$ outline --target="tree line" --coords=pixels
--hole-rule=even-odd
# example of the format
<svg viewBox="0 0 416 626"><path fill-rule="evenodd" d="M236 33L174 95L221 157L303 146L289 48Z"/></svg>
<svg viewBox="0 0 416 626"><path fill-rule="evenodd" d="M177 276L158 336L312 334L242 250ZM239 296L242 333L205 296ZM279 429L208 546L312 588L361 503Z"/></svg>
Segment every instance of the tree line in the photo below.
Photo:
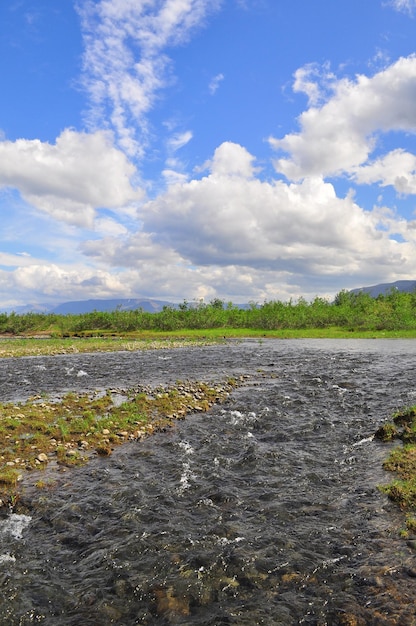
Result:
<svg viewBox="0 0 416 626"><path fill-rule="evenodd" d="M54 328L59 335L74 334L97 330L119 333L137 331L170 331L190 329L233 328L261 329L268 330L322 328L338 327L350 331L412 330L416 328L416 291L411 293L394 290L374 298L365 292L353 293L344 290L338 293L333 301L318 297L311 301L301 298L295 301L266 301L262 304L252 303L245 309L217 298L208 303L193 304L185 301L177 306L164 306L160 312L147 312L141 309L129 310L117 309L111 312L95 311L87 313L62 315L51 313L28 312L24 314L10 313L0 313L0 333L17 334L28 332L43 331Z"/></svg>

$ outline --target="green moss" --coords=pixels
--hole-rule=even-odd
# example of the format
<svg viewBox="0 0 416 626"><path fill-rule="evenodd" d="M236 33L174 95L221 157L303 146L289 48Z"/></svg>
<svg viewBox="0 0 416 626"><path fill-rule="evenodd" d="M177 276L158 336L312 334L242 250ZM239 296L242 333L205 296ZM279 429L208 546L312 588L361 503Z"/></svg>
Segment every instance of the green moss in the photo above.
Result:
<svg viewBox="0 0 416 626"><path fill-rule="evenodd" d="M377 431L376 435L384 441L389 441L395 438L402 440L402 445L394 448L383 464L383 468L388 471L394 472L398 478L379 488L385 493L402 508L411 511L416 510L416 412L416 407L409 407L393 415L393 423L384 425ZM416 523L410 522L408 526L412 531L416 528Z"/></svg>
<svg viewBox="0 0 416 626"><path fill-rule="evenodd" d="M69 393L59 401L50 401L37 397L25 403L15 404L10 403L0 404L0 498L16 489L20 477L26 469L45 467L51 459L68 467L84 464L93 454L106 455L111 454L113 447L127 440L139 439L156 431L170 427L178 419L193 411L205 411L216 402L221 402L237 383L230 381L212 386L202 382L192 383L178 381L175 387L152 389L147 393L130 390L125 392L126 400L119 405L114 403L111 392L95 395Z"/></svg>
<svg viewBox="0 0 416 626"><path fill-rule="evenodd" d="M397 429L394 424L392 424L388 423L388 424L383 425L376 431L375 436L377 438L385 442L390 441L396 437L398 433Z"/></svg>
<svg viewBox="0 0 416 626"><path fill-rule="evenodd" d="M6 466L0 473L0 489L4 491L8 492L11 487L15 487L17 483L21 477L21 472L13 468Z"/></svg>
<svg viewBox="0 0 416 626"><path fill-rule="evenodd" d="M406 526L408 530L414 534L416 534L416 517L415 517L412 515L407 515L406 522Z"/></svg>
<svg viewBox="0 0 416 626"><path fill-rule="evenodd" d="M416 475L416 446L410 444L406 444L402 446L395 448L390 454L387 460L383 464L384 469L398 473L401 478L405 480L412 480Z"/></svg>

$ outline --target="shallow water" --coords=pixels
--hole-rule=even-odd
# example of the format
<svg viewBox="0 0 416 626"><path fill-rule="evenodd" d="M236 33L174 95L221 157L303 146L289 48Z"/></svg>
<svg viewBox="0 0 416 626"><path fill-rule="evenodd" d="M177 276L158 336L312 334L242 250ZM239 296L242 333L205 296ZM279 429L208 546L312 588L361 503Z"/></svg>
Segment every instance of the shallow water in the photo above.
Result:
<svg viewBox="0 0 416 626"><path fill-rule="evenodd" d="M0 362L1 399L21 399L43 392L58 394L70 389L122 388L184 379L219 380L227 376L249 375L223 406L214 407L209 413L192 415L169 431L119 448L111 457L94 459L88 466L56 475L56 486L48 491L26 488L24 515L13 514L0 522L0 623L11 626L38 623L54 626L155 624L219 625L292 624L415 624L416 571L414 546L399 537L398 531L404 522L403 514L377 490L377 485L391 479L380 467L390 448L373 440L373 432L398 408L416 402L416 342L401 340L255 340L216 346L163 351L7 359Z"/></svg>

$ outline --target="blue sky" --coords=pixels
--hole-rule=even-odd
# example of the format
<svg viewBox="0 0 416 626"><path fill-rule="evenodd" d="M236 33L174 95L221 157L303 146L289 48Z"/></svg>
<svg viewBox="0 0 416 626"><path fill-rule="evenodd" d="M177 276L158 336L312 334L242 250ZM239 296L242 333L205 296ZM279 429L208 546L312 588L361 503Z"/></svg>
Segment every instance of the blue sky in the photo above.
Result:
<svg viewBox="0 0 416 626"><path fill-rule="evenodd" d="M322 296L330 298L342 289L416 277L416 142L416 0L126 0L11 0L0 5L0 207L0 308L92 298L154 297L172 301L218 298L240 302Z"/></svg>

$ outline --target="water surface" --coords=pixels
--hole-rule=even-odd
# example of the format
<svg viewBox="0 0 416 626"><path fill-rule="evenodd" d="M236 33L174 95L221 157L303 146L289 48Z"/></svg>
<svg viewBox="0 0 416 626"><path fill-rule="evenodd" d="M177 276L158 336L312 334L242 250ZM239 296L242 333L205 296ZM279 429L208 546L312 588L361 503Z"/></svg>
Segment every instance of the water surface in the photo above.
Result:
<svg viewBox="0 0 416 626"><path fill-rule="evenodd" d="M57 394L73 389L121 388L186 379L214 381L230 376L248 376L226 403L205 414L193 414L167 432L122 446L109 458L96 458L86 467L56 475L56 486L48 491L27 489L25 514L13 514L0 522L0 623L11 626L38 623L54 626L155 624L219 625L292 624L415 624L416 573L414 548L397 534L405 518L377 489L377 485L391 478L380 468L389 448L373 440L373 432L398 408L416 402L416 342L404 340L252 340L216 346L159 351L0 360L0 386L2 399L22 399L41 392Z"/></svg>

